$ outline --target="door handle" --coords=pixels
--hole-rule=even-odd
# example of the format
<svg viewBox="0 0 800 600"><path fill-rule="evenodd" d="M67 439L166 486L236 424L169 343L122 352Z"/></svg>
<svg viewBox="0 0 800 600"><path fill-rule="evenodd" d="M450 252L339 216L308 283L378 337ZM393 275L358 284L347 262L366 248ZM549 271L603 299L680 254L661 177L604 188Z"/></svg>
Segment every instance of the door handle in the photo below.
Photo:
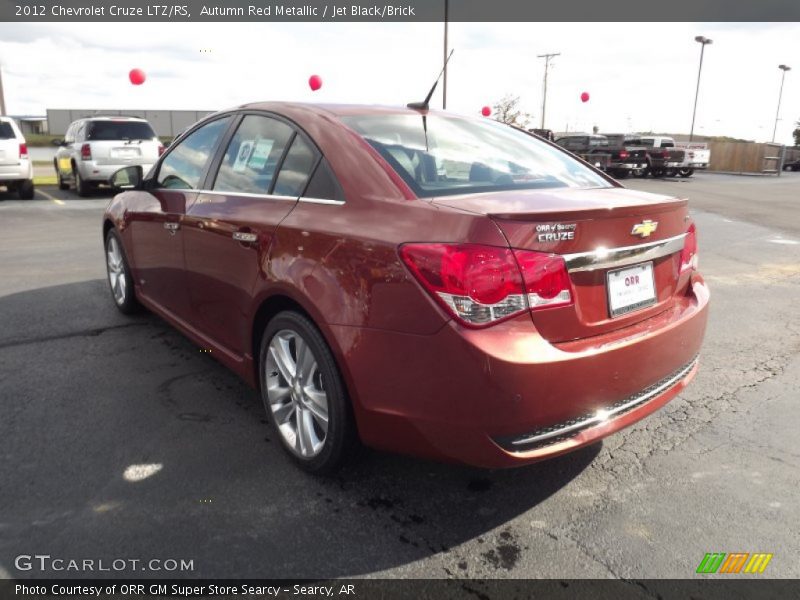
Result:
<svg viewBox="0 0 800 600"><path fill-rule="evenodd" d="M232 238L237 241L244 243L249 243L256 242L258 238L257 234L250 232L243 232L237 231L232 234Z"/></svg>
<svg viewBox="0 0 800 600"><path fill-rule="evenodd" d="M166 221L168 222L164 222L164 228L169 231L170 235L174 235L176 231L180 228L180 224L178 222Z"/></svg>

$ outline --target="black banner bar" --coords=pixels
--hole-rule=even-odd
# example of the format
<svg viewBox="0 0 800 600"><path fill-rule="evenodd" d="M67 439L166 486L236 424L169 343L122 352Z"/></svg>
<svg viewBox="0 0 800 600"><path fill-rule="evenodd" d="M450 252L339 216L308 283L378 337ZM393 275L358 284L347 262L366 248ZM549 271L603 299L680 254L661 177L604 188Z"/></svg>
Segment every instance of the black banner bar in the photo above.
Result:
<svg viewBox="0 0 800 600"><path fill-rule="evenodd" d="M280 0L170 0L166 4L155 0L66 0L60 1L0 0L0 22L287 22L429 22L444 21L445 0L398 0L391 2L356 0ZM673 0L665 1L643 0L449 0L448 20L454 22L759 22L800 21L800 3L796 0Z"/></svg>
<svg viewBox="0 0 800 600"><path fill-rule="evenodd" d="M319 581L261 580L168 580L164 579L132 580L97 579L93 580L0 580L0 595L1 599L48 598L252 598L283 600L323 600L329 598L337 600L442 600L459 599L482 600L540 599L545 600L617 600L638 599L685 600L691 598L706 600L736 600L740 599L785 600L800 596L800 580L768 580L753 576L733 576L682 580L595 580L589 579L567 580L474 580L458 579L436 580L410 580L364 579Z"/></svg>

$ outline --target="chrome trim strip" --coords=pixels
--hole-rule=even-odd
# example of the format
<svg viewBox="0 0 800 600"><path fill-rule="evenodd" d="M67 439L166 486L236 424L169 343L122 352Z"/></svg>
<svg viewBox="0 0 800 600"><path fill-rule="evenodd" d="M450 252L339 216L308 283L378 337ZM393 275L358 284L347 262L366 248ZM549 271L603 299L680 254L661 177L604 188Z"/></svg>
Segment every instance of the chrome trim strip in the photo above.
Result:
<svg viewBox="0 0 800 600"><path fill-rule="evenodd" d="M188 192L194 192L200 194L223 196L236 196L254 198L269 199L282 200L296 202L299 198L296 196L273 195L265 194L248 193L233 191L203 190L184 190Z"/></svg>
<svg viewBox="0 0 800 600"><path fill-rule="evenodd" d="M563 255L569 272L579 272L618 267L668 256L683 249L685 233L673 237L645 244L607 249L599 248L593 251L569 254Z"/></svg>
<svg viewBox="0 0 800 600"><path fill-rule="evenodd" d="M646 402L673 386L687 375L697 363L696 357L690 363L656 387L641 396L636 395L633 399L612 409L598 411L596 415L574 424L556 430L510 441L512 445L517 446L531 444L558 437L605 422L610 418L620 413L625 412L635 406Z"/></svg>
<svg viewBox="0 0 800 600"><path fill-rule="evenodd" d="M301 203L302 202L318 204L331 205L344 205L346 201L340 200L317 198L301 196L299 199Z"/></svg>

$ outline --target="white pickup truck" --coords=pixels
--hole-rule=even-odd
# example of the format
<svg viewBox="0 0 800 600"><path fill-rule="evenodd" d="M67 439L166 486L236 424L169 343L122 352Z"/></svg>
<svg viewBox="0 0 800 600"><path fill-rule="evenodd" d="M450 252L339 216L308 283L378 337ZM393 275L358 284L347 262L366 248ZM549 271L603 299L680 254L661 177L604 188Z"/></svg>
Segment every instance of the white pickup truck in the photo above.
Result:
<svg viewBox="0 0 800 600"><path fill-rule="evenodd" d="M682 177L690 177L696 169L707 169L710 159L710 151L706 143L690 142L675 142L673 138L661 136L641 136L640 140L648 146L656 148L673 148L685 150L685 155L681 165L675 168L667 169L666 174L671 176L678 175Z"/></svg>

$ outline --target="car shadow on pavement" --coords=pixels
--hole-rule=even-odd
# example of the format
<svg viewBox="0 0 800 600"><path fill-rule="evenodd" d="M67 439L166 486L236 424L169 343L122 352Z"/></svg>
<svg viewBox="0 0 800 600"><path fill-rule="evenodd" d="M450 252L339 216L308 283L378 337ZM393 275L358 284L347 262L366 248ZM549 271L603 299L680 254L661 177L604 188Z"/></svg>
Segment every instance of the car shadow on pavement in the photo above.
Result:
<svg viewBox="0 0 800 600"><path fill-rule="evenodd" d="M0 520L0 564L13 565L16 554L44 551L63 557L164 557L192 559L193 571L169 574L186 577L295 577L320 578L364 575L429 560L444 564L425 576L467 575L474 568L496 570L499 577L512 569L525 545L510 523L566 486L589 466L600 450L600 444L542 463L509 471L487 471L368 451L334 476L316 478L294 467L269 427L258 393L153 314L127 318L115 310L103 279L27 291L0 297L0 367L0 395L4 417L0 422L0 505L7 508ZM79 572L12 573L12 577L88 576ZM458 547L475 539L482 550L476 553ZM119 576L148 576L137 571Z"/></svg>

